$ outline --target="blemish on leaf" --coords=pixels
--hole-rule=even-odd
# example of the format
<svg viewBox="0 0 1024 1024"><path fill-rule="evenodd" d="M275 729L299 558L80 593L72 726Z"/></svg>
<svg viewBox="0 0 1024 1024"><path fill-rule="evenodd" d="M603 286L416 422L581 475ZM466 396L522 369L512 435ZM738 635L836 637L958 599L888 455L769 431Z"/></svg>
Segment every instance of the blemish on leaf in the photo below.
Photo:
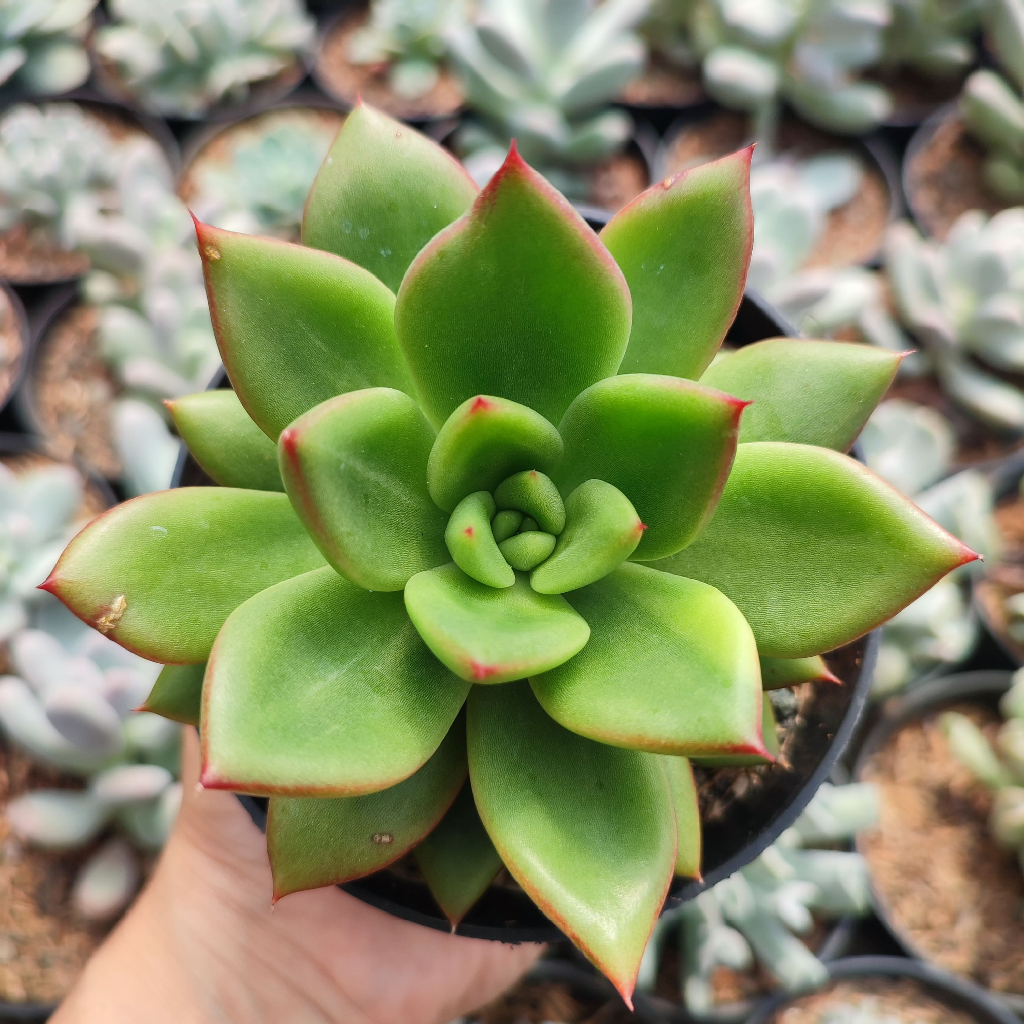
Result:
<svg viewBox="0 0 1024 1024"><path fill-rule="evenodd" d="M204 253L208 260L213 261L217 261L221 259L221 253L213 244L207 244L204 248Z"/></svg>
<svg viewBox="0 0 1024 1024"><path fill-rule="evenodd" d="M166 537L168 533L167 529L159 525L155 525L150 528L152 533L153 532L157 534L162 537Z"/></svg>
<svg viewBox="0 0 1024 1024"><path fill-rule="evenodd" d="M393 835L389 833L377 833L372 836L373 843L379 845L390 845L393 841Z"/></svg>
<svg viewBox="0 0 1024 1024"><path fill-rule="evenodd" d="M347 220L343 220L341 225L342 229L345 234L351 234L353 227L352 223Z"/></svg>
<svg viewBox="0 0 1024 1024"><path fill-rule="evenodd" d="M361 227L357 232L359 237L364 240L368 238L370 234L370 229L367 227Z"/></svg>
<svg viewBox="0 0 1024 1024"><path fill-rule="evenodd" d="M94 626L102 634L107 635L117 627L127 607L127 601L124 593L115 597L107 610L95 621Z"/></svg>

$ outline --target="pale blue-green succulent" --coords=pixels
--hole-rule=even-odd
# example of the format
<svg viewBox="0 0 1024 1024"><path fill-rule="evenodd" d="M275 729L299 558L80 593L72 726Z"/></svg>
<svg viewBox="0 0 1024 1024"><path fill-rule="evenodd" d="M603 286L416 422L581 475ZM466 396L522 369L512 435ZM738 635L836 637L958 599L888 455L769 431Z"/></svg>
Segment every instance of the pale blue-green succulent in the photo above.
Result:
<svg viewBox="0 0 1024 1024"><path fill-rule="evenodd" d="M84 41L91 25L92 14L98 0L5 0L0 5L0 84L31 95L54 95L78 88L88 79L90 69Z"/></svg>
<svg viewBox="0 0 1024 1024"><path fill-rule="evenodd" d="M969 70L977 59L974 37L979 30L982 13L986 5L985 0L889 0L892 18L883 38L883 52L880 64L883 69L909 68L927 77L941 79L961 74Z"/></svg>

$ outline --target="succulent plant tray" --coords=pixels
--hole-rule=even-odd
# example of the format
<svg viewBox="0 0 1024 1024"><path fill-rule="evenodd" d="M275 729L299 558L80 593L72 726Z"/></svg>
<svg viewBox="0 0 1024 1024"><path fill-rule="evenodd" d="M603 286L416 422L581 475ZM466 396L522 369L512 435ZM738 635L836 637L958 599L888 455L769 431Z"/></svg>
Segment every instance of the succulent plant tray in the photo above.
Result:
<svg viewBox="0 0 1024 1024"><path fill-rule="evenodd" d="M869 863L880 907L901 936L931 962L997 992L1024 993L1024 880L1013 853L999 846L988 831L992 797L952 755L934 714L905 723L865 764L860 777L879 785L881 808L879 828L862 836L858 845ZM962 712L993 736L999 722L999 714L982 704L966 703L944 709Z"/></svg>

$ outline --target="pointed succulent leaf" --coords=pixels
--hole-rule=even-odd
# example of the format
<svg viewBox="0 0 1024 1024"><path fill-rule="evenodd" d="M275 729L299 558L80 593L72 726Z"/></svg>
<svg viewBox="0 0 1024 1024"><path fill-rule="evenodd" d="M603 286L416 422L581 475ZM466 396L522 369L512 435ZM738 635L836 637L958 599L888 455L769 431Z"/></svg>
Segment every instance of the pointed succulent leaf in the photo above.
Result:
<svg viewBox="0 0 1024 1024"><path fill-rule="evenodd" d="M753 219L749 195L751 147L724 158L681 173L653 186L617 213L601 232L601 238L624 273L633 301L633 323L629 343L619 371L623 373L652 373L697 379L710 363L734 318L742 296L753 239Z"/></svg>
<svg viewBox="0 0 1024 1024"><path fill-rule="evenodd" d="M646 527L632 558L646 560L674 553L693 541L711 517L732 463L744 402L681 378L643 374L630 374L608 378L587 389L571 405L559 427L565 443L565 456L555 478L564 495L588 479L600 479L617 487L630 501Z"/></svg>
<svg viewBox="0 0 1024 1024"><path fill-rule="evenodd" d="M788 659L761 657L760 664L763 690L770 690L799 685L808 682L825 681L837 683L842 682L829 669L821 656Z"/></svg>
<svg viewBox="0 0 1024 1024"><path fill-rule="evenodd" d="M468 706L468 753L472 788L481 819L509 872L542 910L612 982L628 1003L647 940L663 903L676 861L676 828L666 776L657 759L639 752L593 742L563 728L545 714L524 681L498 687L474 687Z"/></svg>
<svg viewBox="0 0 1024 1024"><path fill-rule="evenodd" d="M387 388L374 388L341 395L318 405L285 428L279 439L280 465L289 499L327 561L353 582L371 591L400 591L413 574L450 561L444 541L445 516L432 501L426 487L426 465L435 434L414 401L405 393Z"/></svg>
<svg viewBox="0 0 1024 1024"><path fill-rule="evenodd" d="M701 377L701 383L752 403L742 419L739 442L786 441L847 451L892 382L902 356L870 345L824 341L813 341L775 338L748 345L715 361Z"/></svg>
<svg viewBox="0 0 1024 1024"><path fill-rule="evenodd" d="M757 652L751 630L734 604L711 586L628 562L598 582L565 595L567 600L590 625L591 638L577 657L545 673L530 676L534 692L547 713L565 727L600 742L653 752L690 756L705 754L764 752L760 734L761 686Z"/></svg>
<svg viewBox="0 0 1024 1024"><path fill-rule="evenodd" d="M487 889L502 867L502 862L479 817L470 785L466 784L444 817L415 850L417 864L432 894L454 929Z"/></svg>
<svg viewBox="0 0 1024 1024"><path fill-rule="evenodd" d="M563 443L557 429L546 419L528 407L492 396L475 396L461 404L442 425L430 454L427 470L427 483L432 498L440 508L450 512L466 495L481 490L491 492L506 478L522 470L537 470L549 474L562 458Z"/></svg>
<svg viewBox="0 0 1024 1024"><path fill-rule="evenodd" d="M501 588L514 585L515 580L514 571L499 549L498 541L492 532L491 521L495 511L495 504L492 495L486 491L478 491L463 498L453 512L445 529L445 541L452 558L462 571L476 580L489 586Z"/></svg>
<svg viewBox="0 0 1024 1024"><path fill-rule="evenodd" d="M601 579L629 557L641 539L645 527L629 500L618 489L602 480L592 479L580 484L565 500L566 524L549 558L537 567L531 575L531 587L539 593L562 593L582 587Z"/></svg>
<svg viewBox="0 0 1024 1024"><path fill-rule="evenodd" d="M203 682L206 668L206 663L185 665L166 665L158 676L152 690L140 710L159 715L167 719L198 727L200 718Z"/></svg>
<svg viewBox="0 0 1024 1024"><path fill-rule="evenodd" d="M556 544L556 538L551 534L535 530L523 532L507 539L499 545L500 552L513 569L523 572L532 570L550 556Z"/></svg>
<svg viewBox="0 0 1024 1024"><path fill-rule="evenodd" d="M437 233L470 208L478 188L451 154L425 136L360 102L348 115L317 176L308 197L302 227L302 244L337 254L367 269L395 292L415 254Z"/></svg>
<svg viewBox="0 0 1024 1024"><path fill-rule="evenodd" d="M322 558L283 494L227 488L196 487L149 494L123 503L93 521L69 545L42 587L60 598L78 617L126 648L151 660L167 663L205 662L221 625L233 609L268 586L323 565Z"/></svg>
<svg viewBox="0 0 1024 1024"><path fill-rule="evenodd" d="M675 875L697 879L701 879L702 839L700 813L696 784L691 764L687 758L671 755L658 755L667 777L675 811L678 841Z"/></svg>
<svg viewBox="0 0 1024 1024"><path fill-rule="evenodd" d="M541 595L531 590L526 576L518 576L514 585L503 589L489 587L470 578L453 563L415 575L405 587L405 603L410 619L436 657L464 680L481 683L502 683L552 668L573 657L587 642L590 631L585 621L559 595Z"/></svg>
<svg viewBox="0 0 1024 1024"><path fill-rule="evenodd" d="M225 623L211 657L203 692L203 786L263 794L300 795L359 795L396 785L423 765L440 744L464 702L469 686L452 675L432 656L406 617L399 594L366 592L327 567L265 590L237 609Z"/></svg>
<svg viewBox="0 0 1024 1024"><path fill-rule="evenodd" d="M515 534L523 525L526 520L522 512L512 509L507 509L499 512L495 515L491 523L491 530L495 541L499 543Z"/></svg>
<svg viewBox="0 0 1024 1024"><path fill-rule="evenodd" d="M427 418L439 426L467 399L480 394L498 396L530 407L555 424L579 391L617 370L630 332L630 293L614 260L576 211L543 178L525 164L514 149L475 202L471 212L434 238L419 254L404 278L395 311L395 327Z"/></svg>
<svg viewBox="0 0 1024 1024"><path fill-rule="evenodd" d="M457 719L441 744L425 764L403 781L387 789L358 796L334 798L300 797L274 797L270 800L267 823L267 847L272 870L275 900L294 892L350 881L387 866L407 853L434 828L451 805L467 777L465 723L461 717Z"/></svg>
<svg viewBox="0 0 1024 1024"><path fill-rule="evenodd" d="M751 625L761 655L780 658L805 658L844 645L886 621L954 568L978 556L936 524L898 492L853 459L827 449L787 443L762 442L740 445L731 474L713 519L696 543L656 565L662 569L712 584L733 600Z"/></svg>
<svg viewBox="0 0 1024 1024"><path fill-rule="evenodd" d="M214 329L225 368L241 404L256 423L274 440L291 421L325 400L350 391L374 387L390 387L411 393L411 382L396 341L393 323L394 295L369 272L337 256L277 240L234 233L197 223L197 232Z"/></svg>
<svg viewBox="0 0 1024 1024"><path fill-rule="evenodd" d="M533 529L540 529L554 535L560 534L565 524L565 508L557 487L549 477L536 470L527 470L515 474L502 481L493 493L497 509L514 509L522 512L536 523ZM524 522L521 532L527 532Z"/></svg>
<svg viewBox="0 0 1024 1024"><path fill-rule="evenodd" d="M234 392L228 389L215 389L171 400L166 403L172 414L177 431L198 463L218 484L228 487L275 491L285 490L278 467L276 446L248 415Z"/></svg>

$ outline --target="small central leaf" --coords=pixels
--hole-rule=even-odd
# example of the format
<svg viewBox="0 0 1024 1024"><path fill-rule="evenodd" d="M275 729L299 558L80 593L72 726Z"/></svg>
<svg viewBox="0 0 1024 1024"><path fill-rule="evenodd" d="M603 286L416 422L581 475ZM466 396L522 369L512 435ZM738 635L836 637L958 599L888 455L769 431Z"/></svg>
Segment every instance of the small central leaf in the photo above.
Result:
<svg viewBox="0 0 1024 1024"><path fill-rule="evenodd" d="M462 571L481 583L498 589L514 585L515 577L512 566L506 561L492 532L491 521L495 508L494 498L487 491L479 491L465 497L452 513L445 531L445 540L452 558Z"/></svg>
<svg viewBox="0 0 1024 1024"><path fill-rule="evenodd" d="M502 482L493 493L497 508L519 510L536 521L533 529L539 529L557 536L565 526L565 508L557 488L549 477L535 469L515 474ZM524 522L520 529L524 532L531 528Z"/></svg>
<svg viewBox="0 0 1024 1024"><path fill-rule="evenodd" d="M511 566L518 571L527 572L541 564L554 550L556 539L553 535L540 531L527 531L508 538L499 545L500 551Z"/></svg>
<svg viewBox="0 0 1024 1024"><path fill-rule="evenodd" d="M480 683L502 683L552 668L575 656L586 644L591 631L585 622L561 596L536 594L524 576L517 576L514 586L499 590L480 583L463 573L457 565L451 564L413 576L405 588L405 604L412 622L434 654L462 679Z"/></svg>

